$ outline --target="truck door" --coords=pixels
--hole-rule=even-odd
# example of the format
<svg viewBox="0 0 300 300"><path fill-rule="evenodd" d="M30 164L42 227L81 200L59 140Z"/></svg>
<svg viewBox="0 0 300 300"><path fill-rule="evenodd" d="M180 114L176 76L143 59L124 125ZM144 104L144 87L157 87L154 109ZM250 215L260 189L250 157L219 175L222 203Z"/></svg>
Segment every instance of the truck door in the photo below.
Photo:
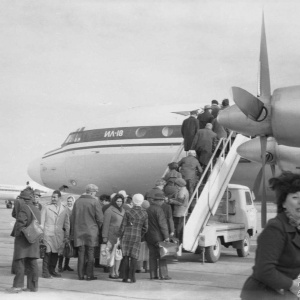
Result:
<svg viewBox="0 0 300 300"><path fill-rule="evenodd" d="M257 222L256 218L257 214L257 211L253 203L253 201L251 195L249 191L245 191L246 205L246 211L248 219L248 227L249 229L253 228L253 236L256 232L256 226Z"/></svg>

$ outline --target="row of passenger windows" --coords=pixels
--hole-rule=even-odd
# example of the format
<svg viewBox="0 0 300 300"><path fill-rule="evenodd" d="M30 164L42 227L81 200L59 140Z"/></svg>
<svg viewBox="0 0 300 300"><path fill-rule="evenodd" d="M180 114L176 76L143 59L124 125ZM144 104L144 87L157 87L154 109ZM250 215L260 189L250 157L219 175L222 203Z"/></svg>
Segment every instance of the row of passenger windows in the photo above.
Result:
<svg viewBox="0 0 300 300"><path fill-rule="evenodd" d="M70 134L65 141L63 145L72 143L96 141L114 139L123 139L146 138L151 138L174 137L181 137L180 130L180 126L168 126L162 127L144 127L134 128L130 127L121 129L99 129L84 131L75 132Z"/></svg>

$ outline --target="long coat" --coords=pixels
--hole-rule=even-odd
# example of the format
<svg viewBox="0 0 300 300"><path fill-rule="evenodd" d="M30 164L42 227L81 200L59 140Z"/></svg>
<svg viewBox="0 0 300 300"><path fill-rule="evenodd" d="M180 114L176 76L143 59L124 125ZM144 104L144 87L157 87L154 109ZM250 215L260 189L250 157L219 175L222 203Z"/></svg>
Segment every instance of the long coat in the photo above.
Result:
<svg viewBox="0 0 300 300"><path fill-rule="evenodd" d="M189 151L191 149L191 145L194 137L196 133L199 128L199 123L195 117L191 116L190 117L184 120L181 127L181 132L184 139L184 149L185 151Z"/></svg>
<svg viewBox="0 0 300 300"><path fill-rule="evenodd" d="M199 160L203 165L207 165L211 157L212 153L212 147L214 143L217 136L213 131L207 128L203 128L205 129L199 129L197 133L194 138L192 145L192 149L196 151L199 156Z"/></svg>
<svg viewBox="0 0 300 300"><path fill-rule="evenodd" d="M53 204L48 204L43 207L41 214L41 224L44 230L44 242L47 247L47 252L62 253L63 247L63 241L65 237L69 237L70 229L70 223L68 214L67 209L64 205L60 203L59 207Z"/></svg>
<svg viewBox="0 0 300 300"><path fill-rule="evenodd" d="M118 234L125 212L125 211L122 207L121 211L112 205L105 211L104 215L104 219L102 231L102 239L107 238L109 242L113 245L117 242Z"/></svg>
<svg viewBox="0 0 300 300"><path fill-rule="evenodd" d="M71 239L74 239L74 246L77 247L84 245L94 247L99 245L99 235L101 231L101 227L103 222L103 214L101 206L99 200L90 195L84 194L78 198L74 204L71 217L71 228L72 230L71 235Z"/></svg>
<svg viewBox="0 0 300 300"><path fill-rule="evenodd" d="M241 293L242 299L265 299L269 300L274 299L297 299L296 296L290 295L290 298L284 298L275 291L281 289L285 290L286 295L290 293L288 291L291 286L293 281L300 273L300 234L296 227L290 225L286 215L284 212L278 214L276 217L270 220L265 228L259 236L257 240L257 247L256 251L255 264L253 268L253 273L246 281Z"/></svg>
<svg viewBox="0 0 300 300"><path fill-rule="evenodd" d="M178 164L180 168L180 172L185 180L192 179L196 179L197 177L197 170L201 173L203 171L198 160L193 156L189 155L190 156L185 157L180 160Z"/></svg>
<svg viewBox="0 0 300 300"><path fill-rule="evenodd" d="M119 235L121 239L121 244L122 252L123 256L129 256L138 260L140 251L141 243L141 239L148 230L148 213L139 206L135 206L131 209L126 211L122 222L119 231Z"/></svg>
<svg viewBox="0 0 300 300"><path fill-rule="evenodd" d="M152 245L156 245L156 243L164 240L168 238L169 238L169 232L166 217L163 210L161 206L158 205L155 201L151 201L150 206L147 210L148 216L148 231L146 234L145 238L147 242L148 243Z"/></svg>
<svg viewBox="0 0 300 300"><path fill-rule="evenodd" d="M11 236L15 237L16 224L18 215L20 211L22 205L25 205L25 203L24 199L20 198L14 201L14 206L12 212L12 217L16 219L16 221L14 225L13 229L11 233Z"/></svg>
<svg viewBox="0 0 300 300"><path fill-rule="evenodd" d="M23 233L22 229L30 225L34 218L31 211L28 207L30 207L38 221L41 222L41 214L38 208L35 207L32 203L28 203L28 206L27 206L24 201L18 209L18 216L17 214L15 229L14 234L15 238L14 245L14 260L26 258L39 258L40 256L39 247L39 243L38 239L35 243L29 243Z"/></svg>

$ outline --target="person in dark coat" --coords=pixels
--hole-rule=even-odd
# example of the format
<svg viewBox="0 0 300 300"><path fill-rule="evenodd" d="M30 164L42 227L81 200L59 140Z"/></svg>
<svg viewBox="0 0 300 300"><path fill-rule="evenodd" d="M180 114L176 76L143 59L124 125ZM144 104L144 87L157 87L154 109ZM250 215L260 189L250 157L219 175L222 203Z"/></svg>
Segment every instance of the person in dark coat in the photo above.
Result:
<svg viewBox="0 0 300 300"><path fill-rule="evenodd" d="M110 252L112 252L114 246L118 240L118 232L124 217L125 211L123 208L124 200L124 196L121 194L116 194L113 198L111 202L111 206L105 211L102 232L103 243L107 243L110 249ZM120 261L115 260L114 265L110 269L110 273L109 278L113 279L117 279L119 277L119 273Z"/></svg>
<svg viewBox="0 0 300 300"><path fill-rule="evenodd" d="M93 184L88 184L86 187L86 193L80 196L76 201L72 210L71 223L71 237L74 241L74 246L79 247L78 252L78 266L77 268L79 280L84 280L84 275L85 265L86 264L87 281L98 279L94 274L94 247L99 245L99 235L103 221L103 215L100 203L95 194L98 192L98 187ZM87 258L87 262L85 263L85 258Z"/></svg>
<svg viewBox="0 0 300 300"><path fill-rule="evenodd" d="M155 187L146 192L145 197L145 199L149 201L153 199L154 199L154 195L157 193L159 193L163 190L165 185L166 185L166 181L163 179L161 178L157 180L155 184Z"/></svg>
<svg viewBox="0 0 300 300"><path fill-rule="evenodd" d="M178 178L182 178L182 175L179 171L178 173L178 168L179 166L177 162L172 162L168 164L169 170L163 179L166 181L166 184L164 188L165 195L169 198L172 197L174 197L177 192L177 190L175 186L175 180Z"/></svg>
<svg viewBox="0 0 300 300"><path fill-rule="evenodd" d="M191 145L194 137L196 133L199 128L199 123L197 120L197 110L195 110L190 112L190 117L184 120L181 127L181 132L184 139L184 150L186 151L190 150Z"/></svg>
<svg viewBox="0 0 300 300"><path fill-rule="evenodd" d="M300 273L300 175L289 172L283 172L279 177L269 179L270 188L275 191L277 203L277 216L269 221L257 240L257 245L255 261L252 274L246 281L241 292L241 299L246 300L253 300L262 299L266 300L281 299L299 299L300 289L299 285L300 281L299 275Z"/></svg>
<svg viewBox="0 0 300 300"><path fill-rule="evenodd" d="M122 263L122 268L123 282L136 282L135 274L137 267L137 261L139 257L140 250L141 244L141 240L144 235L148 229L148 215L146 211L141 208L144 199L143 195L139 194L135 194L132 199L133 205L134 205L132 209L126 211L119 231L119 236L121 240L121 247L123 256Z"/></svg>
<svg viewBox="0 0 300 300"><path fill-rule="evenodd" d="M167 263L166 259L160 258L159 249L156 243L163 241L169 241L169 235L167 221L163 210L160 206L164 203L165 197L160 193L154 195L154 199L150 201L150 206L147 210L148 216L148 231L145 236L149 249L149 259L150 275L150 279L159 279L158 274L158 266L159 268L159 273L160 279L165 280L171 279L168 275ZM159 260L159 265L157 264Z"/></svg>
<svg viewBox="0 0 300 300"><path fill-rule="evenodd" d="M212 150L216 140L217 134L212 131L212 123L207 123L204 129L199 129L193 141L192 148L194 150L195 150L198 156L199 160L203 167L205 170L205 168L209 162L212 155Z"/></svg>
<svg viewBox="0 0 300 300"><path fill-rule="evenodd" d="M206 105L204 108L204 112L198 115L197 120L198 118L199 125L199 129L204 129L207 123L212 123L212 121L214 118L212 114L211 113L212 110L210 105ZM192 149L191 147L190 149Z"/></svg>
<svg viewBox="0 0 300 300"><path fill-rule="evenodd" d="M220 109L219 104L217 100L212 100L211 103L211 109L212 109L211 113L215 119L216 117L217 119L218 114Z"/></svg>
<svg viewBox="0 0 300 300"><path fill-rule="evenodd" d="M20 198L24 200L22 200L18 209L18 214L16 218L16 223L12 234L15 238L14 245L14 268L16 275L15 275L12 288L7 289L7 292L12 293L18 293L24 290L28 291L37 292L38 290L38 267L37 260L40 256L39 245L39 239L34 243L29 243L22 231L25 228L29 226L34 219L37 219L40 224L41 220L41 215L39 209L34 206L33 201L33 191L29 189L26 189L20 193ZM25 265L26 263L27 283L27 287L28 288L24 289L24 283Z"/></svg>
<svg viewBox="0 0 300 300"><path fill-rule="evenodd" d="M186 182L187 184L187 188L189 192L189 194L191 197L193 193L198 180L198 174L202 173L203 171L202 167L201 167L199 162L196 157L196 153L195 150L191 150L188 152L188 156L181 159L178 164L180 169L180 173L181 173L183 178ZM176 184L175 187L178 191Z"/></svg>

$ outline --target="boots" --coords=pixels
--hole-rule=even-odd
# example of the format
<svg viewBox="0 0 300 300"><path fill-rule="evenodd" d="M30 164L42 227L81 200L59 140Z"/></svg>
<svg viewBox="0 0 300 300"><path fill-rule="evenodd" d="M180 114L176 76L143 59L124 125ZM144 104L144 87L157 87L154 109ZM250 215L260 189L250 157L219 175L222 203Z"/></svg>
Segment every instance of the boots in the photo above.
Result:
<svg viewBox="0 0 300 300"><path fill-rule="evenodd" d="M59 273L63 272L62 263L63 263L63 259L64 259L63 255L60 255L58 259L58 272L61 272Z"/></svg>
<svg viewBox="0 0 300 300"><path fill-rule="evenodd" d="M69 265L70 258L65 258L65 262L63 270L66 271L66 270L69 271L74 271L74 269L70 268Z"/></svg>
<svg viewBox="0 0 300 300"><path fill-rule="evenodd" d="M45 255L43 259L42 273L42 277L45 278L52 278L52 277L49 272L49 257L50 259L49 253L45 253Z"/></svg>
<svg viewBox="0 0 300 300"><path fill-rule="evenodd" d="M100 259L99 258L95 258L95 260L94 267L97 268L101 268L100 261Z"/></svg>
<svg viewBox="0 0 300 300"><path fill-rule="evenodd" d="M132 283L136 282L135 274L137 266L137 259L131 258L131 261L129 271L129 279L130 279Z"/></svg>
<svg viewBox="0 0 300 300"><path fill-rule="evenodd" d="M121 281L126 282L128 282L129 276L129 256L124 256L122 260L122 264L121 262L122 268L121 277L124 279Z"/></svg>

